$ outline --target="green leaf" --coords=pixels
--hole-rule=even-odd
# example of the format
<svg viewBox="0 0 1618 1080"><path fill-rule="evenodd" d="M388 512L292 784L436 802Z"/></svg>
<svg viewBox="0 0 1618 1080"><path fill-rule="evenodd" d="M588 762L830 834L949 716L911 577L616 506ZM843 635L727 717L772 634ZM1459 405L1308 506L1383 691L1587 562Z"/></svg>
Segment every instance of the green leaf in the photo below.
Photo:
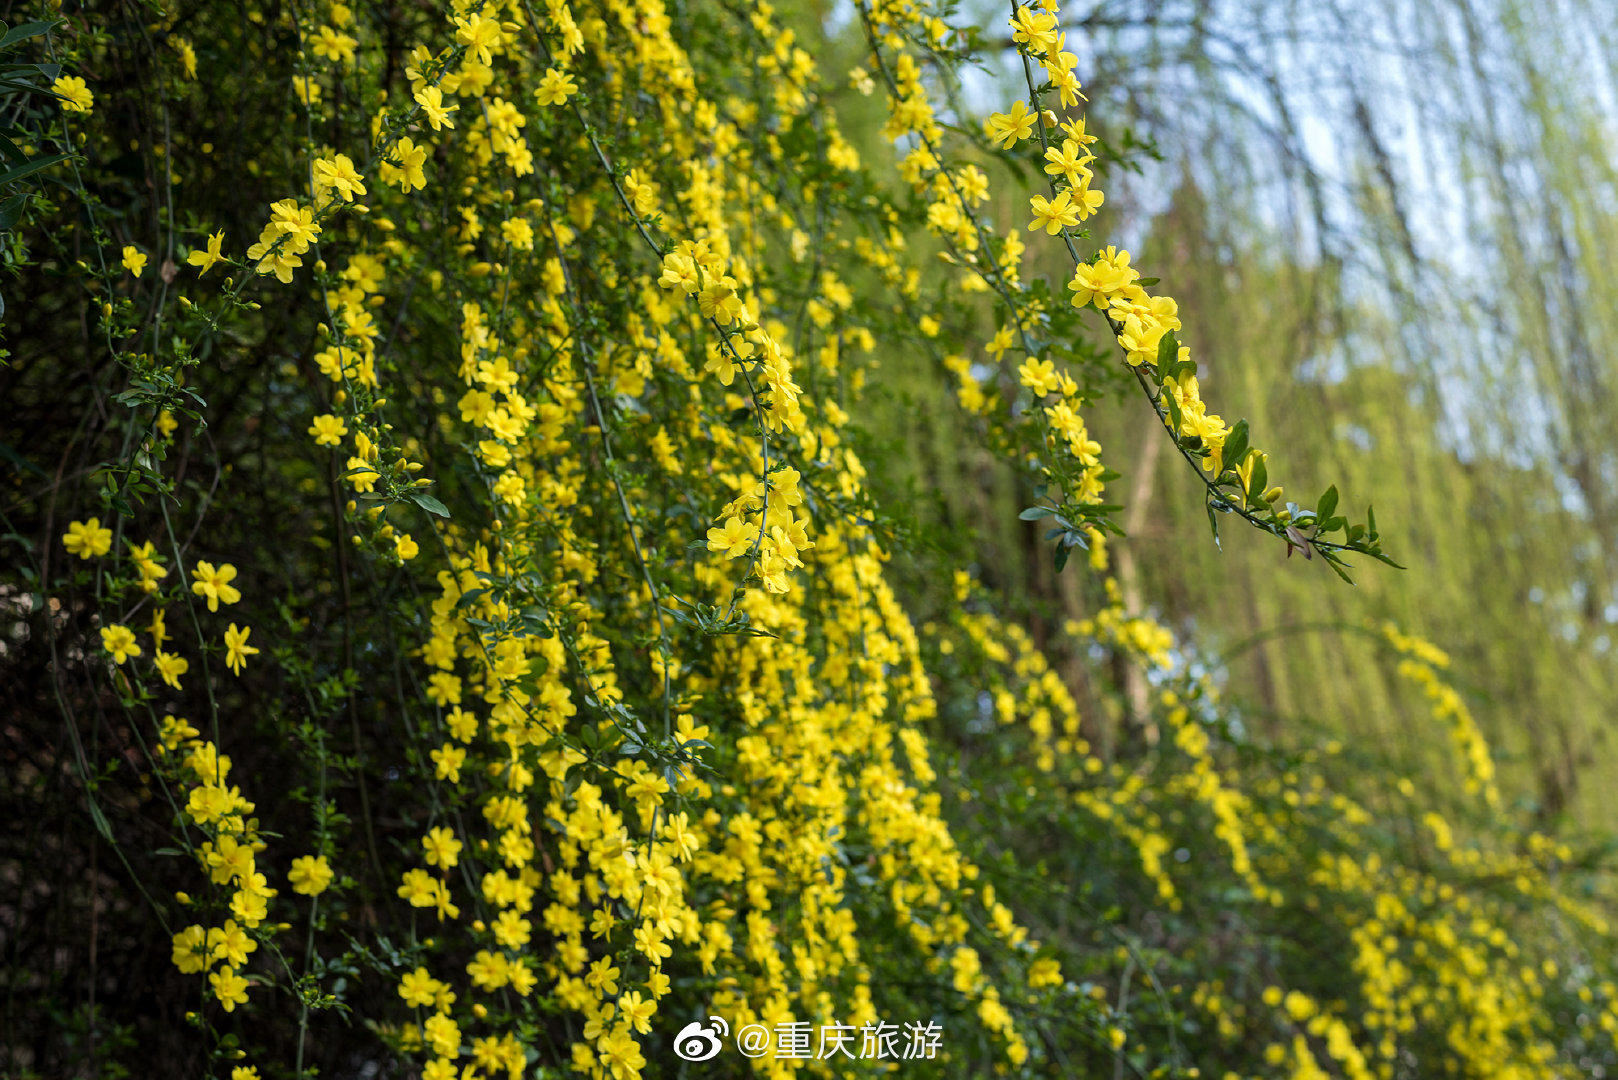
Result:
<svg viewBox="0 0 1618 1080"><path fill-rule="evenodd" d="M109 823L94 798L93 793L88 799L88 807L97 830L108 843L117 846Z"/></svg>
<svg viewBox="0 0 1618 1080"><path fill-rule="evenodd" d="M1228 468L1240 467L1248 451L1249 429L1247 420L1244 418L1232 427L1226 438L1223 450L1223 460Z"/></svg>
<svg viewBox="0 0 1618 1080"><path fill-rule="evenodd" d="M1018 516L1020 520L1029 521L1034 521L1051 515L1057 512L1052 508L1035 506L1024 509Z"/></svg>
<svg viewBox="0 0 1618 1080"><path fill-rule="evenodd" d="M1179 345L1174 332L1169 330L1160 339L1156 364L1160 379L1166 377L1165 373L1170 366L1177 361Z"/></svg>
<svg viewBox="0 0 1618 1080"><path fill-rule="evenodd" d="M0 74L10 77L14 73L28 73L41 75L48 80L53 81L60 76L61 68L59 63L9 63L0 65Z"/></svg>
<svg viewBox="0 0 1618 1080"><path fill-rule="evenodd" d="M0 52L25 39L41 35L48 31L55 25L55 21L39 21L22 24L9 30L0 39Z"/></svg>
<svg viewBox="0 0 1618 1080"><path fill-rule="evenodd" d="M1217 548L1222 551L1222 544L1220 540L1217 520L1212 502L1211 501L1205 504L1208 519L1214 540Z"/></svg>
<svg viewBox="0 0 1618 1080"><path fill-rule="evenodd" d="M1346 564L1338 557L1329 552L1322 551L1322 556L1327 563L1342 580L1351 585L1355 584L1354 580L1347 574L1344 568Z"/></svg>
<svg viewBox="0 0 1618 1080"><path fill-rule="evenodd" d="M0 231L5 231L14 228L20 218L26 203L27 193L19 193L0 203Z"/></svg>
<svg viewBox="0 0 1618 1080"><path fill-rule="evenodd" d="M1374 508L1368 506L1367 513L1367 520L1368 540L1375 541L1378 537L1378 535L1374 513Z"/></svg>
<svg viewBox="0 0 1618 1080"><path fill-rule="evenodd" d="M1333 485L1323 493L1318 502L1315 511L1317 522L1324 524L1330 519L1337 505L1339 498L1337 488Z"/></svg>
<svg viewBox="0 0 1618 1080"><path fill-rule="evenodd" d="M1172 423L1174 438L1178 441L1182 425L1182 415L1176 397L1172 392L1165 390L1160 396Z"/></svg>
<svg viewBox="0 0 1618 1080"><path fill-rule="evenodd" d="M1070 547L1064 543L1059 543L1056 547L1054 562L1055 572L1060 573L1065 568L1070 552Z"/></svg>
<svg viewBox="0 0 1618 1080"><path fill-rule="evenodd" d="M451 516L446 506L438 499L424 492L412 491L407 494L417 505L428 512L447 519Z"/></svg>
<svg viewBox="0 0 1618 1080"><path fill-rule="evenodd" d="M28 164L14 168L0 175L0 185L13 183L35 173L39 172L67 159L68 155L60 154L33 160Z"/></svg>
<svg viewBox="0 0 1618 1080"><path fill-rule="evenodd" d="M1249 503L1254 504L1262 502L1262 497L1267 485L1267 467L1263 458L1259 457L1255 460L1249 475L1249 482L1247 493Z"/></svg>

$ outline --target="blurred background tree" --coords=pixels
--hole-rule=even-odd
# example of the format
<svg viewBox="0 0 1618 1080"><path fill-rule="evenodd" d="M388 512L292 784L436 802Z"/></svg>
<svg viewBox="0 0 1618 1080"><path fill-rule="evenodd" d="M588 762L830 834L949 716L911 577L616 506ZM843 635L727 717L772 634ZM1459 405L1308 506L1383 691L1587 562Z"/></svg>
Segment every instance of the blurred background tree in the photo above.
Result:
<svg viewBox="0 0 1618 1080"><path fill-rule="evenodd" d="M1542 824L1611 827L1609 722L1618 701L1614 564L1618 557L1618 359L1611 345L1618 300L1609 254L1618 238L1618 177L1611 148L1618 106L1614 69L1618 8L1585 1L1403 0L1371 9L1345 0L1195 0L1066 6L1069 47L1079 51L1096 130L1122 155L1100 225L1173 286L1210 394L1245 414L1289 458L1302 503L1333 479L1375 506L1390 549L1404 554L1409 572L1363 572L1353 590L1245 530L1209 541L1196 480L1163 449L1159 431L1128 399L1100 404L1093 427L1117 470L1131 539L1114 545L1126 606L1150 610L1228 660L1229 681L1266 735L1283 734L1271 718L1304 713L1426 775L1444 742L1361 635L1340 629L1387 618L1448 647L1501 764L1507 798L1522 800ZM1036 525L1005 524L1028 494L959 453L949 390L916 389L870 423L919 453L920 486L948 494L934 510L942 521L996 522L979 533L986 576L1017 579L1026 597L1056 595ZM978 5L972 17L1002 39L1003 70L986 69L967 89L990 100L1023 79L998 4ZM1037 610L1035 627L1098 602L1068 586L1061 610Z"/></svg>

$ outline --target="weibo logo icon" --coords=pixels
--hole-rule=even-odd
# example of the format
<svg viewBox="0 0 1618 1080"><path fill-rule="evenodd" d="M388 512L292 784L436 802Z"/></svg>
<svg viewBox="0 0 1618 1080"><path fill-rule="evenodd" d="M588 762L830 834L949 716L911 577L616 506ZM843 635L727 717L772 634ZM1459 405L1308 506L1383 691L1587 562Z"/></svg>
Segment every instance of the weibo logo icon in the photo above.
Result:
<svg viewBox="0 0 1618 1080"><path fill-rule="evenodd" d="M697 1021L693 1021L680 1030L674 1039L674 1051L679 1058L688 1061L704 1061L716 1056L722 1047L722 1039L729 1034L728 1025L723 1018L710 1015L708 1019L714 1023L704 1027Z"/></svg>

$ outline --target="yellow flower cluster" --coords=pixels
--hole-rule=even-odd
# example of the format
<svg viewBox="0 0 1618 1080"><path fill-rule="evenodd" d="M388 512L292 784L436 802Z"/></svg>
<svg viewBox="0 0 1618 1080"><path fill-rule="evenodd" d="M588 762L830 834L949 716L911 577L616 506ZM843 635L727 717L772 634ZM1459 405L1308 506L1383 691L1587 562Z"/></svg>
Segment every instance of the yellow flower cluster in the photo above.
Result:
<svg viewBox="0 0 1618 1080"><path fill-rule="evenodd" d="M187 790L184 812L187 819L209 836L192 851L211 884L229 890L229 915L220 926L189 925L173 935L173 962L183 974L205 974L215 998L226 1013L248 1003L248 982L240 973L259 946L252 933L269 919L268 904L277 893L257 866L256 856L266 848L252 814L256 806L245 798L237 785L228 783L232 762L211 742L200 739L198 730L186 720L168 716L163 721L157 738L173 779ZM181 903L190 903L190 898L181 893Z"/></svg>
<svg viewBox="0 0 1618 1080"><path fill-rule="evenodd" d="M1465 791L1471 795L1481 795L1489 807L1494 808L1500 805L1500 796L1495 780L1495 766L1488 744L1461 695L1440 674L1450 663L1448 655L1430 643L1411 635L1404 634L1393 623L1384 623L1379 632L1395 650L1406 657L1398 666L1398 674L1421 687L1431 706L1434 719L1449 728L1462 765Z"/></svg>
<svg viewBox="0 0 1618 1080"><path fill-rule="evenodd" d="M233 256L218 230L186 257L200 301L178 299L199 334L261 309L247 290L309 298L306 345L276 371L297 407L275 425L304 453L285 478L341 531L307 538L348 623L362 585L374 585L393 654L407 784L366 896L336 852L320 723L336 710L358 717L358 660L274 654L313 717L300 730L321 770L314 852L291 859L281 895L260 828L219 746L184 720L163 720L157 774L180 793L176 825L214 892L173 940L173 961L225 1010L271 1008L247 978L294 987L303 1010L328 1006L315 946L282 964L272 906L301 905L311 943L337 936L318 916L332 909L393 1013L363 1018L429 1080L552 1073L630 1080L649 1072L688 1013L745 1025L872 1025L896 996L951 1016L958 1068L1049 1073L1066 1067L1039 1024L1079 1010L1106 1054L1137 1051L1107 952L1085 954L1099 983L1069 983L1057 945L975 861L977 837L949 823L975 797L941 742L941 689L968 690L969 728L1027 751L1024 796L1115 848L1128 919L1190 926L1215 879L1242 920L1332 918L1367 1008L1309 990L1203 978L1192 1000L1225 1046L1263 1045L1276 1073L1392 1077L1410 1030L1448 1019L1457 1075L1548 1060L1533 1009L1550 974L1522 975L1503 903L1467 899L1465 880L1500 877L1594 933L1600 916L1553 887L1566 850L1536 834L1521 851L1485 844L1433 813L1422 820L1435 868L1388 867L1370 841L1371 811L1293 764L1262 767L1167 626L1123 607L1117 587L1049 642L1000 612L962 571L951 608L918 629L901 594L851 410L891 335L949 371L960 403L1048 495L1030 512L1105 573L1108 474L1082 412L1096 385L1060 338L1082 309L1099 311L1183 450L1241 486L1233 507L1271 515L1265 458L1203 403L1177 312L1114 246L1080 259L1075 243L1104 202L1084 116L1057 117L1084 99L1055 5L1014 6L1009 22L1031 93L985 125L1000 151L1039 153L1050 187L1002 234L987 226L991 162L947 151L931 73L954 31L911 0L859 4L871 55L848 83L861 94L883 81L902 190L891 200L842 134L817 62L766 2L713 14L745 39L746 81L700 56L660 0L455 0L409 27L326 0L260 16L297 43L293 163L255 243ZM100 624L99 666L132 706L168 690L214 693L167 644L164 611L184 604L200 651L251 677L248 626L203 641L200 621L242 602L235 566L128 543L107 570L114 529L74 519L58 548L123 604ZM1060 655L1109 657L1140 671L1165 735L1128 761L1107 746L1108 696L1084 698ZM1432 648L1390 630L1387 637L1463 747L1472 791L1497 801L1487 748ZM1021 275L1026 231L1062 238L1073 257L1069 299ZM182 379L139 414L142 452L172 448ZM128 246L117 288L155 288L139 246ZM355 914L391 904L409 936L376 933ZM197 52L173 37L175 77L196 78ZM778 1055L754 1066L774 1078L815 1070ZM1214 950L1250 931L1243 922L1188 947ZM995 304L994 335L958 302ZM133 626L149 601L152 668ZM917 975L924 993L884 985L896 969ZM1263 517L1297 531L1309 512ZM1124 949L1125 993L1139 954Z"/></svg>

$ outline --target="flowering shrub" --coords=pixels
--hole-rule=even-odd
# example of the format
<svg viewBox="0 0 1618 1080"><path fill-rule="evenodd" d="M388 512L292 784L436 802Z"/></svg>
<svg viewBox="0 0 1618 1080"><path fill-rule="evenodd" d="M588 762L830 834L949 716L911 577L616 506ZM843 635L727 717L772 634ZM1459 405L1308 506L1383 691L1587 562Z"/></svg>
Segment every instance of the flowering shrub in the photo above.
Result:
<svg viewBox="0 0 1618 1080"><path fill-rule="evenodd" d="M1348 553L1382 559L1373 517L1351 524L1333 487L1310 509L1284 502L1246 428L1207 411L1173 300L1085 230L1103 201L1078 73L1052 3L1010 15L1029 94L975 129L949 101L978 35L907 1L855 5L861 58L852 66L769 5L457 0L447 5L73 5L31 36L53 82L26 100L18 130L52 168L26 196L5 254L30 300L11 320L7 609L22 629L6 649L18 710L47 715L67 734L12 761L20 806L70 777L74 817L42 849L85 869L10 908L11 993L32 996L55 1024L10 1039L8 1069L44 1076L67 1060L115 1074L159 1037L189 1072L220 1077L401 1074L428 1077L684 1075L686 1029L714 1017L735 1037L708 1072L1090 1075L1537 1074L1610 1049L1617 1016L1605 919L1563 884L1568 849L1499 817L1487 747L1432 647L1388 633L1464 751L1464 783L1485 802L1469 832L1428 808L1426 837L1388 836L1357 794L1343 756L1257 747L1165 628L1109 602L1052 648L1104 678L1103 656L1151 666L1164 740L1137 758L1097 753L1071 685L994 597L960 571L945 602L900 594L888 564L905 539L869 481L891 463L859 453L861 397L897 349L934 360L984 444L1020 469L1060 571L1074 548L1104 577L1112 479L1082 417L1088 400L1134 386L1205 487L1210 521L1235 516L1344 574ZM44 900L85 890L92 915L83 993L35 956L69 930L43 921ZM1027 271L1024 232L1059 238L1072 275L1064 290ZM1015 163L1036 163L1049 182L1028 204L989 196ZM860 150L841 125L882 94L882 144ZM1020 851L1052 831L1055 872L1031 883ZM744 1057L739 1033L758 1025L774 1052Z"/></svg>

